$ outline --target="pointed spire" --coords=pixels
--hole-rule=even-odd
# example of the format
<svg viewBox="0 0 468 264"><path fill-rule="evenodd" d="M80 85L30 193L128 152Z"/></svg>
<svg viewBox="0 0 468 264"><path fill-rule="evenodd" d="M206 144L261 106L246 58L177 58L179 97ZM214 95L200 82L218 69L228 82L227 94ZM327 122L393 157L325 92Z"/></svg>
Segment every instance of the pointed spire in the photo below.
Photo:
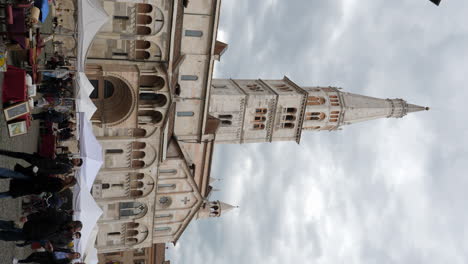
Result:
<svg viewBox="0 0 468 264"><path fill-rule="evenodd" d="M341 104L343 108L344 115L341 124L345 125L381 118L403 118L406 114L425 110L429 110L429 108L407 103L404 99L383 99L344 92L339 92L341 99Z"/></svg>
<svg viewBox="0 0 468 264"><path fill-rule="evenodd" d="M218 201L220 205L221 210L221 214L224 213L225 213L234 209L239 208L239 206L235 206L222 202L220 202Z"/></svg>
<svg viewBox="0 0 468 264"><path fill-rule="evenodd" d="M407 112L409 113L421 111L427 111L431 109L428 107L424 107L417 105L412 104L408 104L407 108Z"/></svg>

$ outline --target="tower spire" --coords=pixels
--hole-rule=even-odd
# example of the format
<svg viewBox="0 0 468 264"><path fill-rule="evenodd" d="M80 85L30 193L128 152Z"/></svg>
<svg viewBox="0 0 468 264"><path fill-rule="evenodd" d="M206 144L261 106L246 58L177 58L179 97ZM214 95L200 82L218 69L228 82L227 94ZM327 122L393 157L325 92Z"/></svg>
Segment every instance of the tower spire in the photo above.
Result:
<svg viewBox="0 0 468 264"><path fill-rule="evenodd" d="M401 118L410 113L426 110L430 108L408 103L402 99L383 99L337 91L342 115L339 125L345 125L381 118Z"/></svg>

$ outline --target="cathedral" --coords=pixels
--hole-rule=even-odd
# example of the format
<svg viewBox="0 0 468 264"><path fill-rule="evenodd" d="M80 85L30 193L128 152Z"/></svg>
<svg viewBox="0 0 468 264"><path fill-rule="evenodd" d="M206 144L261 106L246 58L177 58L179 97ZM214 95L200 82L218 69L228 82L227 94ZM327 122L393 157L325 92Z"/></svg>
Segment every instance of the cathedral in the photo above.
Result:
<svg viewBox="0 0 468 264"><path fill-rule="evenodd" d="M104 213L98 222L99 231L95 246L105 262L125 251L134 251L136 256L146 256L154 244L177 243L187 226L194 220L221 216L236 208L224 202L209 200L215 180L210 175L213 153L216 143L236 144L281 141L293 141L300 143L302 132L340 129L344 125L381 118L400 118L409 113L429 109L398 99L381 99L345 92L336 87L302 86L287 77L274 80L213 79L214 62L220 59L229 46L217 40L221 0L103 0L102 4L110 19L95 38L87 56L86 74L95 88L91 96L98 109L92 119L94 131L103 148L104 163L93 185L92 194ZM56 12L63 24L60 30L69 31L76 27L72 14L76 9L74 0L63 0ZM62 42L72 57L75 45L72 37L63 34L55 38Z"/></svg>

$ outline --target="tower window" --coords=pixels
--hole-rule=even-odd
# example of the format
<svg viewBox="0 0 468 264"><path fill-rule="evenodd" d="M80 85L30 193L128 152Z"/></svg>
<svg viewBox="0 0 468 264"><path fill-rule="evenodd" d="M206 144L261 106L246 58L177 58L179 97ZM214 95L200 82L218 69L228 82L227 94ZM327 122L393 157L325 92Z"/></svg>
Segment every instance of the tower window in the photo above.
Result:
<svg viewBox="0 0 468 264"><path fill-rule="evenodd" d="M319 112L310 112L306 113L306 120L315 120L319 121L325 119L326 117L327 116L323 113Z"/></svg>
<svg viewBox="0 0 468 264"><path fill-rule="evenodd" d="M267 112L267 108L258 108L254 111L258 114L266 114Z"/></svg>
<svg viewBox="0 0 468 264"><path fill-rule="evenodd" d="M331 106L338 106L340 105L339 100L337 95L330 95L329 98Z"/></svg>
<svg viewBox="0 0 468 264"><path fill-rule="evenodd" d="M294 125L296 124L288 122L286 123L282 123L281 126L283 128L292 129L296 126Z"/></svg>
<svg viewBox="0 0 468 264"><path fill-rule="evenodd" d="M286 115L285 117L284 115L284 120L291 121L295 121L296 119L297 118L293 115Z"/></svg>
<svg viewBox="0 0 468 264"><path fill-rule="evenodd" d="M255 116L254 119L254 121L259 122L265 122L266 121L266 117L264 116Z"/></svg>
<svg viewBox="0 0 468 264"><path fill-rule="evenodd" d="M322 97L310 96L307 99L307 105L321 105L325 103L325 98Z"/></svg>
<svg viewBox="0 0 468 264"><path fill-rule="evenodd" d="M253 127L254 130L264 130L265 129L265 125L263 124L254 124Z"/></svg>
<svg viewBox="0 0 468 264"><path fill-rule="evenodd" d="M230 120L222 120L221 123L221 125L225 126L229 126L233 124L232 123Z"/></svg>
<svg viewBox="0 0 468 264"><path fill-rule="evenodd" d="M251 91L260 92L264 91L259 85L255 84L248 84L250 85L246 85Z"/></svg>
<svg viewBox="0 0 468 264"><path fill-rule="evenodd" d="M185 30L185 36L190 37L201 37L203 36L203 32L199 30Z"/></svg>
<svg viewBox="0 0 468 264"><path fill-rule="evenodd" d="M229 114L224 114L217 116L221 119L232 119L233 116Z"/></svg>
<svg viewBox="0 0 468 264"><path fill-rule="evenodd" d="M297 111L297 109L295 108L286 108L283 110L287 113L295 114Z"/></svg>

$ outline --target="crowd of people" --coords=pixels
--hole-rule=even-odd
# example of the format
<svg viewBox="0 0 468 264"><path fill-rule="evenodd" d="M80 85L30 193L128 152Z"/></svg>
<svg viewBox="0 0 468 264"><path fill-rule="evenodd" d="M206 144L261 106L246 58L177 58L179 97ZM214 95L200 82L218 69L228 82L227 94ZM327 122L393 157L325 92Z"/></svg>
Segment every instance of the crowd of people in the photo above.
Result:
<svg viewBox="0 0 468 264"><path fill-rule="evenodd" d="M14 258L13 263L65 264L81 258L80 254L72 250L72 241L81 237L82 222L72 220L72 211L60 208L64 201L61 201L60 194L76 184L76 179L72 175L74 170L82 165L82 159L59 155L54 158L43 157L37 154L24 153L5 150L0 150L0 155L23 160L30 164L26 167L16 163L14 169L0 168L0 178L10 179L9 190L0 194L0 198L13 198L27 196L34 196L36 200L32 199L27 206L35 208L26 216L20 218L19 222L23 224L21 228L12 220L0 220L0 240L6 241L17 242L16 246L22 247L34 244L39 250L20 260ZM36 197L46 197L52 201L45 206L34 206L39 198Z"/></svg>

